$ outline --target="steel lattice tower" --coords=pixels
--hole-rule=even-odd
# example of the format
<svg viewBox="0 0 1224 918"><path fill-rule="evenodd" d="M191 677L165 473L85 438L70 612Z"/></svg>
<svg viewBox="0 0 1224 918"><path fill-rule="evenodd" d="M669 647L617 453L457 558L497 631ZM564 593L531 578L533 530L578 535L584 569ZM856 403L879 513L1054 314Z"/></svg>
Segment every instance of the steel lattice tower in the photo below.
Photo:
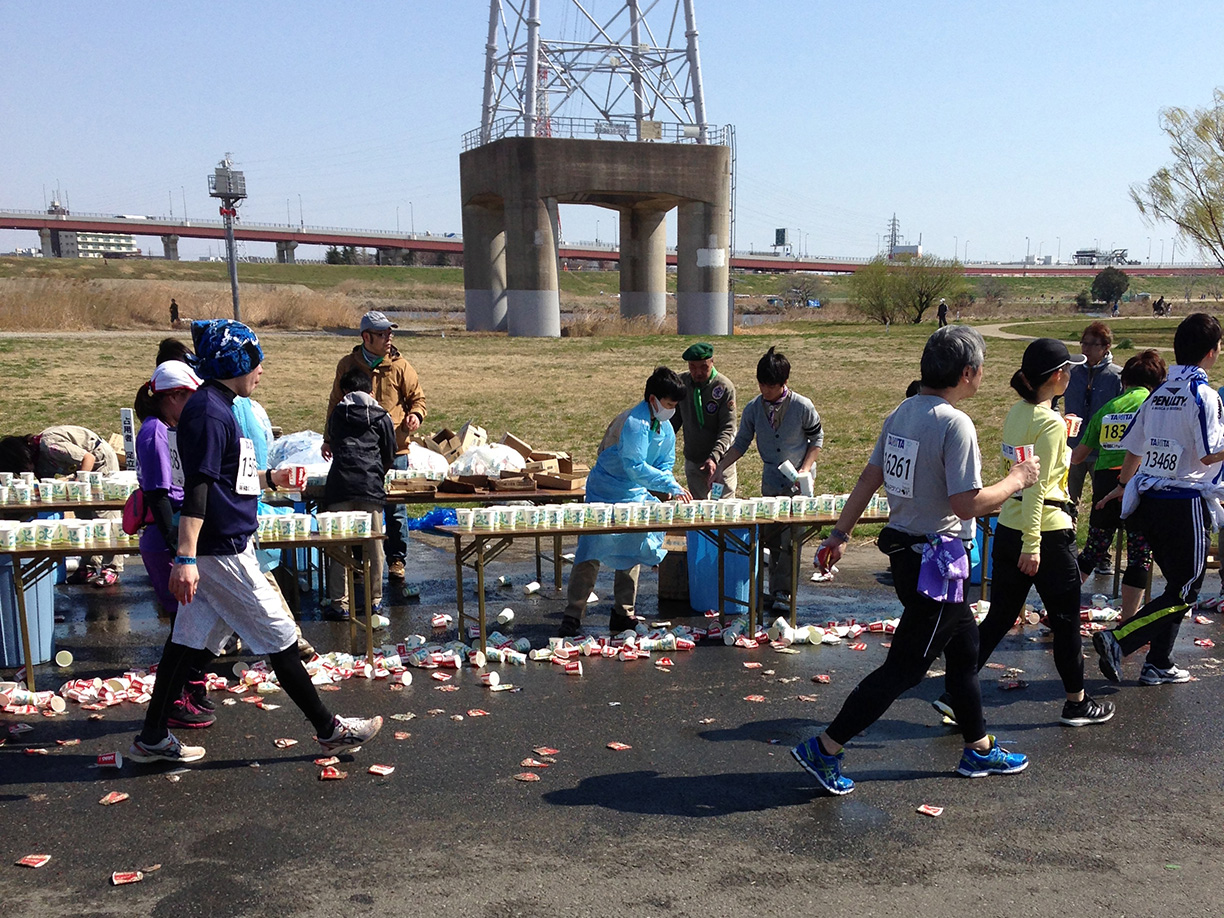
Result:
<svg viewBox="0 0 1224 918"><path fill-rule="evenodd" d="M557 6L565 6L590 36L586 41L541 37L540 0L491 0L486 58L483 105L479 143L486 144L504 137L557 137L553 119L584 102L608 125L607 133L637 140L663 140L662 122L684 126L677 138L706 143L708 132L693 0L634 0L613 4L612 14L601 21L588 9L592 0L562 0ZM645 21L648 13L661 28L657 30Z"/></svg>

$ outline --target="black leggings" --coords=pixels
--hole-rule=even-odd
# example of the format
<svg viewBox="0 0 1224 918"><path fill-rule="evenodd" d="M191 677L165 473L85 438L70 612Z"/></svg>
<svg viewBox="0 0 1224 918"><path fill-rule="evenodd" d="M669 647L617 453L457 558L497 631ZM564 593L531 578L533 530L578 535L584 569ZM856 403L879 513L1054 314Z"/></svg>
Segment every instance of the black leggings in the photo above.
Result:
<svg viewBox="0 0 1224 918"><path fill-rule="evenodd" d="M1018 530L999 524L994 538L992 550L993 569L990 610L980 626L979 670L988 661L994 650L1019 617L1031 587L1035 585L1046 609L1048 625L1053 633L1053 652L1055 665L1067 693L1075 694L1083 690L1083 660L1080 627L1080 577L1075 555L1075 531L1071 529L1043 532L1041 536L1039 568L1035 576L1024 575L1016 565L1022 551L1022 533Z"/></svg>
<svg viewBox="0 0 1224 918"><path fill-rule="evenodd" d="M210 651L194 649L171 641L166 644L158 670L154 688L140 737L143 743L157 744L168 735L167 723L173 703L179 699L191 673L208 664L215 657ZM281 687L313 725L319 737L324 738L333 734L333 715L323 703L298 655L296 645L267 656Z"/></svg>
<svg viewBox="0 0 1224 918"><path fill-rule="evenodd" d="M920 555L909 547L910 539L894 530L885 529L880 538L881 549L888 552L895 590L904 610L884 663L863 679L847 698L840 711L827 730L828 736L841 746L871 725L905 692L919 684L932 664L943 653L946 657L946 687L966 744L976 742L986 735L977 673L978 632L966 598L958 603L938 602L917 591Z"/></svg>
<svg viewBox="0 0 1224 918"><path fill-rule="evenodd" d="M1202 497L1161 499L1145 494L1130 520L1138 522L1166 581L1165 592L1142 607L1136 616L1114 630L1113 634L1120 644L1123 654L1128 655L1146 644L1150 644L1146 660L1162 670L1173 666L1171 654L1183 617L1194 605L1205 574L1207 552L1210 546L1210 516Z"/></svg>

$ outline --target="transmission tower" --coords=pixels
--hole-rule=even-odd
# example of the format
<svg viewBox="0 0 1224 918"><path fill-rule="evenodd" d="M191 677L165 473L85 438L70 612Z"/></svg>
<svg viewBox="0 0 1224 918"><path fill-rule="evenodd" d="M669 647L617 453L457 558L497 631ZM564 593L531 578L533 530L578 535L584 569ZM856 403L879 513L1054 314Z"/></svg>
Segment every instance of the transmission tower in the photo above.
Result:
<svg viewBox="0 0 1224 918"><path fill-rule="evenodd" d="M899 227L899 223L895 212L888 224L888 233L887 237L888 249L888 259L893 259L901 239Z"/></svg>
<svg viewBox="0 0 1224 918"><path fill-rule="evenodd" d="M564 136L555 119L586 105L599 116L593 131L610 139L664 140L664 123L682 126L675 139L706 143L708 133L693 0L558 0L565 19L571 15L588 39L545 38L541 36L540 0L491 0L490 7L480 145L511 136L534 137ZM608 11L596 19L595 8ZM648 12L658 29L646 22Z"/></svg>

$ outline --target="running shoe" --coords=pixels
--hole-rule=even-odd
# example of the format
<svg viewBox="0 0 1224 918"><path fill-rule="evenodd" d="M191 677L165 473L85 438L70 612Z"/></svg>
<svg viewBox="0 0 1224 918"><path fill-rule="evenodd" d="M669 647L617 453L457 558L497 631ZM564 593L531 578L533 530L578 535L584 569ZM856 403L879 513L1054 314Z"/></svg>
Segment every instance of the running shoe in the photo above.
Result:
<svg viewBox="0 0 1224 918"><path fill-rule="evenodd" d="M363 744L371 740L380 731L384 719L380 716L369 718L350 718L335 716L333 734L325 739L321 737L316 737L325 752L338 752L342 751L357 752Z"/></svg>
<svg viewBox="0 0 1224 918"><path fill-rule="evenodd" d="M323 609L322 617L325 621L340 622L346 622L350 620L350 613L342 604L337 601L331 603Z"/></svg>
<svg viewBox="0 0 1224 918"><path fill-rule="evenodd" d="M1093 645L1099 657L1099 666L1102 673L1108 680L1117 683L1121 682L1121 667L1123 655L1120 645L1111 631L1105 630L1093 633Z"/></svg>
<svg viewBox="0 0 1224 918"><path fill-rule="evenodd" d="M834 755L826 755L821 748L817 737L813 737L791 749L791 754L800 765L815 778L829 794L841 796L851 793L854 789L854 782L841 774L841 764L845 752Z"/></svg>
<svg viewBox="0 0 1224 918"><path fill-rule="evenodd" d="M316 656L316 650L303 636L299 635L296 642L296 649L300 659L304 663L308 662Z"/></svg>
<svg viewBox="0 0 1224 918"><path fill-rule="evenodd" d="M582 628L581 620L572 617L566 616L562 620L558 630L558 637L574 637L581 634Z"/></svg>
<svg viewBox="0 0 1224 918"><path fill-rule="evenodd" d="M119 581L119 575L116 569L107 565L89 579L90 584L96 588L104 588L116 585Z"/></svg>
<svg viewBox="0 0 1224 918"><path fill-rule="evenodd" d="M964 750L956 771L964 777L977 778L992 775L1017 773L1027 768L1029 761L1025 755L1018 753L1011 753L999 746L994 736L989 734L991 746L987 753L979 753L967 746Z"/></svg>
<svg viewBox="0 0 1224 918"><path fill-rule="evenodd" d="M1161 669L1150 663L1145 662L1139 678L1139 684L1149 686L1163 684L1178 684L1188 682L1191 676L1188 670L1182 669L1171 663L1168 669Z"/></svg>
<svg viewBox="0 0 1224 918"><path fill-rule="evenodd" d="M956 718L955 713L951 705L951 699L949 694L945 692L938 698L932 702L932 707L946 720L955 726Z"/></svg>
<svg viewBox="0 0 1224 918"><path fill-rule="evenodd" d="M1111 701L1099 701L1086 694L1080 702L1065 701L1060 722L1065 725L1076 727L1104 723L1110 720L1115 715L1115 707Z"/></svg>
<svg viewBox="0 0 1224 918"><path fill-rule="evenodd" d="M211 712L215 710L215 705L208 697L207 683L203 680L189 680L186 687L184 696L197 708L206 712Z"/></svg>
<svg viewBox="0 0 1224 918"><path fill-rule="evenodd" d="M196 707L189 698L185 697L173 702L167 722L168 726L178 728L206 728L214 724L216 720L215 714Z"/></svg>
<svg viewBox="0 0 1224 918"><path fill-rule="evenodd" d="M130 746L128 756L131 760L142 763L165 761L182 764L197 761L205 756L205 747L184 745L172 734L167 734L166 738L155 744L143 743L138 736Z"/></svg>

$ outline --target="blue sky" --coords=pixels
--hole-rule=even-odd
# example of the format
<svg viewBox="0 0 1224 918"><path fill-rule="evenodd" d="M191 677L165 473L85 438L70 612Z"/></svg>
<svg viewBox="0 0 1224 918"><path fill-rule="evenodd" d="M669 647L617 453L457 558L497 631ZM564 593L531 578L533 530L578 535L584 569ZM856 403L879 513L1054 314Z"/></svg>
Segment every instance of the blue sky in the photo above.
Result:
<svg viewBox="0 0 1224 918"><path fill-rule="evenodd" d="M939 255L1017 261L1026 251L1056 254L1094 245L1126 247L1140 260L1172 254L1171 228L1143 224L1126 192L1171 158L1157 123L1162 106L1204 107L1223 78L1217 65L1224 32L1219 2L824 2L696 0L709 119L736 127L738 152L737 248L766 248L776 227L791 227L811 255L871 256L895 211L904 235ZM7 3L0 27L0 208L39 209L58 185L75 211L161 215L214 216L205 178L227 150L246 174L249 195L241 215L253 222L304 221L310 225L395 230L409 230L456 233L461 229L458 170L461 135L479 125L488 4L483 0L340 3ZM561 218L569 240L612 238L614 217L606 210L566 207ZM559 30L568 2L542 0L543 35ZM0 251L38 244L35 233L0 232ZM184 258L208 252L207 242L182 242ZM609 0L589 0L589 9L608 9ZM271 246L249 246L251 254L272 254Z"/></svg>

